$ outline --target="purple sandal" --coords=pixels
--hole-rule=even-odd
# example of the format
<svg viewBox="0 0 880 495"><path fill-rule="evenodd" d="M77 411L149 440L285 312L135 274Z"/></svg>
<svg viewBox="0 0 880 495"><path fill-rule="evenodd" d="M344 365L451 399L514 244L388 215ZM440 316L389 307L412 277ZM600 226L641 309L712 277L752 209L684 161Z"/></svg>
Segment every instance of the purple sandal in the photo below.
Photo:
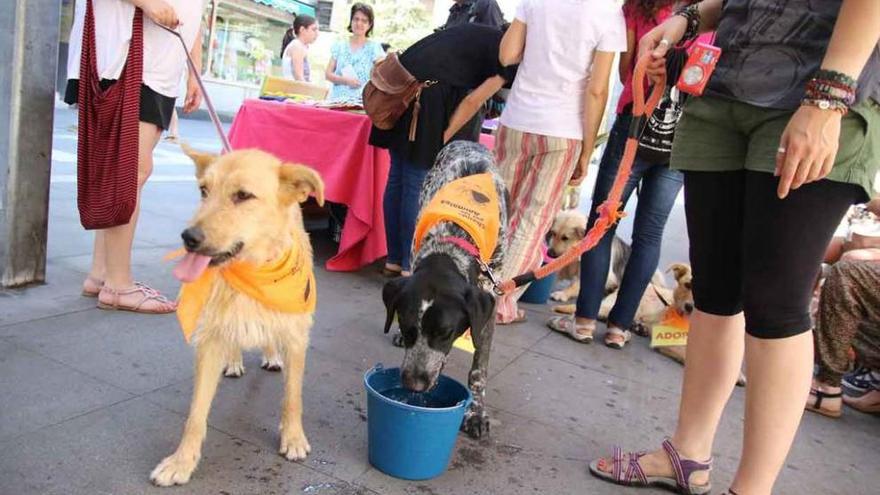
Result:
<svg viewBox="0 0 880 495"><path fill-rule="evenodd" d="M705 462L699 462L682 458L669 439L665 439L662 445L673 467L675 477L659 476L646 476L638 460L646 454L646 452L629 453L627 462L625 462L622 450L618 447L613 447L612 470L609 474L599 469L599 460L593 461L589 466L590 472L595 476L603 480L620 485L636 487L658 487L688 495L701 495L708 494L711 489L711 482L703 485L691 485L690 480L692 474L699 471L711 471L712 458Z"/></svg>

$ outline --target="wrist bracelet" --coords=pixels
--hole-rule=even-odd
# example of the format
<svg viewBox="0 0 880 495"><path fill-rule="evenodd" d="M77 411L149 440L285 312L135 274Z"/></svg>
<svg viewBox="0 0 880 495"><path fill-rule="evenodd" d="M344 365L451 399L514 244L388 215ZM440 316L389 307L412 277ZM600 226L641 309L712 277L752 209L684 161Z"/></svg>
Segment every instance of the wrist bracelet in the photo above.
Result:
<svg viewBox="0 0 880 495"><path fill-rule="evenodd" d="M824 110L832 110L844 115L848 114L849 107L845 104L836 100L823 100L808 98L804 98L801 102L801 106L812 106Z"/></svg>
<svg viewBox="0 0 880 495"><path fill-rule="evenodd" d="M801 105L813 106L825 110L832 110L837 111L845 115L848 111L849 107L855 103L856 97L857 81L853 78L840 72L824 69L820 69L807 84Z"/></svg>
<svg viewBox="0 0 880 495"><path fill-rule="evenodd" d="M682 16L687 22L687 28L679 44L685 43L693 40L699 36L701 20L699 9L699 2L697 2L677 10L673 15Z"/></svg>

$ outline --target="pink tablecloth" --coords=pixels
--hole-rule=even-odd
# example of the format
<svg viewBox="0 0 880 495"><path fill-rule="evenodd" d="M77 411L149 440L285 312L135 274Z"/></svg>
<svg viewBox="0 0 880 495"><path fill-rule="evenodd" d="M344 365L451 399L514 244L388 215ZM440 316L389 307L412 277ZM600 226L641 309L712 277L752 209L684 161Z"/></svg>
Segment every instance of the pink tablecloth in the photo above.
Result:
<svg viewBox="0 0 880 495"><path fill-rule="evenodd" d="M284 160L309 165L320 173L325 183L326 200L347 205L349 209L337 254L327 262L326 269L336 271L354 271L386 254L386 246L382 203L384 190L388 175L390 160L387 151L368 145L370 121L365 115L293 104L259 100L245 100L236 116L230 131L230 142L234 149L256 148L269 152Z"/></svg>

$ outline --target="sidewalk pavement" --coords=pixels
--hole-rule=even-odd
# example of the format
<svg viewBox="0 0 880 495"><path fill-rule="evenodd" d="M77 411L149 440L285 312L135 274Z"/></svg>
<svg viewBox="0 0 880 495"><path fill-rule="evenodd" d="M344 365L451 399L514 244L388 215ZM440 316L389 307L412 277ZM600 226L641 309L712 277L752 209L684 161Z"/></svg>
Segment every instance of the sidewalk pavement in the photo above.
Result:
<svg viewBox="0 0 880 495"><path fill-rule="evenodd" d="M259 369L259 353L246 353L244 378L223 380L213 406L200 465L185 488L159 490L148 482L150 470L177 446L191 395L192 351L185 344L173 316L148 316L96 310L94 300L79 296L80 284L88 268L91 236L79 227L71 163L65 161L72 145L71 111L56 111L56 160L51 190L48 285L0 294L0 494L105 494L177 493L196 494L605 494L652 493L610 486L588 475L587 462L609 452L614 443L633 450L657 447L675 421L682 368L648 349L646 339L638 338L624 351L577 344L546 329L547 306L528 306L528 323L499 328L493 348L487 403L495 420L489 437L477 442L461 436L449 471L433 481L409 482L393 479L371 468L367 461L365 399L361 375L375 364L398 365L403 355L382 332L384 312L380 296L382 280L373 266L356 273L330 273L320 268L334 250L324 230L312 233L318 260L319 304L307 362L304 390L304 425L314 451L306 461L292 464L277 454L282 385L281 376ZM777 485L778 494L876 494L880 483L880 424L877 419L848 409L839 421L808 413ZM179 234L199 199L188 167L171 145L161 144L156 174L166 179L147 185L134 252L134 273L170 295L178 288L161 256L179 245ZM715 447L715 494L727 488L736 467L744 409L744 389L736 389L722 421ZM682 214L678 206L668 229L663 263L687 258ZM214 143L209 123L181 120L181 133L194 142ZM445 372L465 381L470 356L455 349Z"/></svg>

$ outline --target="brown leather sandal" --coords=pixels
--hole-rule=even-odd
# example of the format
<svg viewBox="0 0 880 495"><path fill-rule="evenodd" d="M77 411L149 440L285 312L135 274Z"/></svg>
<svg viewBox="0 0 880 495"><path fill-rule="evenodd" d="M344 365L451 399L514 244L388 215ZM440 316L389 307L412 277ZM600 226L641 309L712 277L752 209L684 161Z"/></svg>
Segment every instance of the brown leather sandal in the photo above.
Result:
<svg viewBox="0 0 880 495"><path fill-rule="evenodd" d="M154 289L142 283L136 282L133 286L126 289L117 290L104 286L101 292L105 291L112 296L112 303L106 303L99 300L97 307L104 310L112 310L127 311L145 314L167 314L176 311L176 304ZM120 305L120 297L137 293L141 294L142 298L134 305ZM146 309L142 306L149 301L154 301L162 305L167 305L168 309Z"/></svg>

